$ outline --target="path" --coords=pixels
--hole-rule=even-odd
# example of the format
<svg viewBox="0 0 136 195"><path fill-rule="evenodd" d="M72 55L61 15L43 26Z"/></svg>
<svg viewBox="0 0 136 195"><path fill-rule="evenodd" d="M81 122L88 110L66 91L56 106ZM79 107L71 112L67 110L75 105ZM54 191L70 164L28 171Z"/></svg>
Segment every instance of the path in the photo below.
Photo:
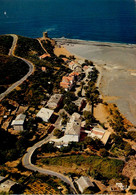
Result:
<svg viewBox="0 0 136 195"><path fill-rule="evenodd" d="M11 56L13 56L17 58L22 60L23 61L29 66L29 70L27 74L22 78L18 81L13 84L4 92L0 94L0 101L6 96L13 90L18 86L21 84L33 73L34 69L34 64L27 60L23 58L16 56L14 53L18 39L17 35L11 34L9 35L13 37L13 41L12 46L10 50L8 55Z"/></svg>
<svg viewBox="0 0 136 195"><path fill-rule="evenodd" d="M43 47L43 44L42 44L40 39L39 38L37 39L42 48L45 52L46 53L48 54L47 50Z"/></svg>

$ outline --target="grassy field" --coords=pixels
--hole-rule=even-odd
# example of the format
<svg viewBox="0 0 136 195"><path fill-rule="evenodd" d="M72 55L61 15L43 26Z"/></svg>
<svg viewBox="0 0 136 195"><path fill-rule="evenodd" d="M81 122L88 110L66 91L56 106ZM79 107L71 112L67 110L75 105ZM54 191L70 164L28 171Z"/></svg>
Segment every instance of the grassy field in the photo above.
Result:
<svg viewBox="0 0 136 195"><path fill-rule="evenodd" d="M18 59L14 57L12 57L5 55L0 54L0 72L1 74L0 85L8 85L13 83L19 80L20 79L28 72L29 68L27 64L21 60Z"/></svg>
<svg viewBox="0 0 136 195"><path fill-rule="evenodd" d="M88 174L92 175L94 171L96 171L103 177L109 179L116 178L120 177L122 170L124 166L124 162L120 160L104 158L102 158L98 156L92 156L76 155L72 155L74 156L58 157L42 159L41 162L44 164L49 165L53 165L67 167L71 167L71 168L75 165L78 167L84 167L88 173Z"/></svg>
<svg viewBox="0 0 136 195"><path fill-rule="evenodd" d="M11 36L1 35L0 38L0 53L3 54L7 55L9 53L9 49L10 49L12 45L13 39Z"/></svg>

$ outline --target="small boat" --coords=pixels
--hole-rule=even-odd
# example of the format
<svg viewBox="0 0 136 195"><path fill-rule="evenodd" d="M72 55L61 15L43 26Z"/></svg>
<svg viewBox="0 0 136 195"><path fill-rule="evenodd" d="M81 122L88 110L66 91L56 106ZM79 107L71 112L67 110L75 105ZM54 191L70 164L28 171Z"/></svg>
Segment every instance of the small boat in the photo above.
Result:
<svg viewBox="0 0 136 195"><path fill-rule="evenodd" d="M5 15L8 13L5 11L4 14Z"/></svg>

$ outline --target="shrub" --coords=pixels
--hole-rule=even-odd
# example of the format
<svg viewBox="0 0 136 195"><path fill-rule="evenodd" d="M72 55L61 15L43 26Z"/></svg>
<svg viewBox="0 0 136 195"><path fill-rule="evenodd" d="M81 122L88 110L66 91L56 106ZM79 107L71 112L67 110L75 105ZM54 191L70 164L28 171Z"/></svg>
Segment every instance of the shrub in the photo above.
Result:
<svg viewBox="0 0 136 195"><path fill-rule="evenodd" d="M135 177L132 181L133 185L136 186L136 179Z"/></svg>

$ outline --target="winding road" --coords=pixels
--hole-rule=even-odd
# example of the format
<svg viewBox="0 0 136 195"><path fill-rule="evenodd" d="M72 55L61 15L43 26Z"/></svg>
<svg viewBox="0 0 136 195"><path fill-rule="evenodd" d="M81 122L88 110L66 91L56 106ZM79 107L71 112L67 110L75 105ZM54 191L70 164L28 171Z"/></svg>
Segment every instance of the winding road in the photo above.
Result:
<svg viewBox="0 0 136 195"><path fill-rule="evenodd" d="M22 60L23 61L29 66L29 70L27 74L22 78L18 81L13 84L4 92L0 94L0 101L6 96L13 90L18 86L21 84L33 73L34 69L34 64L31 62L23 58L16 56L14 53L18 39L18 36L14 34L11 34L9 35L13 37L13 41L12 46L10 50L8 55L11 56L13 56L17 58Z"/></svg>
<svg viewBox="0 0 136 195"><path fill-rule="evenodd" d="M31 163L31 159L33 154L36 149L40 147L44 144L48 142L51 138L52 134L49 135L44 139L40 141L26 151L28 152L23 156L22 161L22 163L25 168L36 172L36 171L42 174L50 175L51 176L55 176L59 178L70 186L72 191L73 191L73 194L75 194L77 193L75 188L72 182L69 178L59 173L49 170L48 170L38 167L35 165ZM22 60L23 61L29 66L29 70L27 74L22 78L18 81L11 85L4 93L0 94L0 100L1 100L6 96L18 86L22 83L33 73L34 69L34 64L29 61L25 59L15 55L14 52L17 44L18 38L18 36L14 34L11 34L9 35L13 37L13 41L11 49L10 48L8 56L13 56L17 58ZM40 45L42 46L42 45L39 40Z"/></svg>
<svg viewBox="0 0 136 195"><path fill-rule="evenodd" d="M48 142L49 142L50 138L51 140L52 134L49 135L44 139L35 144L33 145L35 146L33 146L27 150L27 153L23 156L22 163L24 167L32 171L33 171L37 172L36 171L42 174L50 175L51 176L55 176L59 178L69 185L71 188L73 192L73 194L76 194L76 190L72 182L69 178L59 173L49 170L47 170L43 168L41 168L31 163L31 159L33 154L36 149L40 147L44 144Z"/></svg>

